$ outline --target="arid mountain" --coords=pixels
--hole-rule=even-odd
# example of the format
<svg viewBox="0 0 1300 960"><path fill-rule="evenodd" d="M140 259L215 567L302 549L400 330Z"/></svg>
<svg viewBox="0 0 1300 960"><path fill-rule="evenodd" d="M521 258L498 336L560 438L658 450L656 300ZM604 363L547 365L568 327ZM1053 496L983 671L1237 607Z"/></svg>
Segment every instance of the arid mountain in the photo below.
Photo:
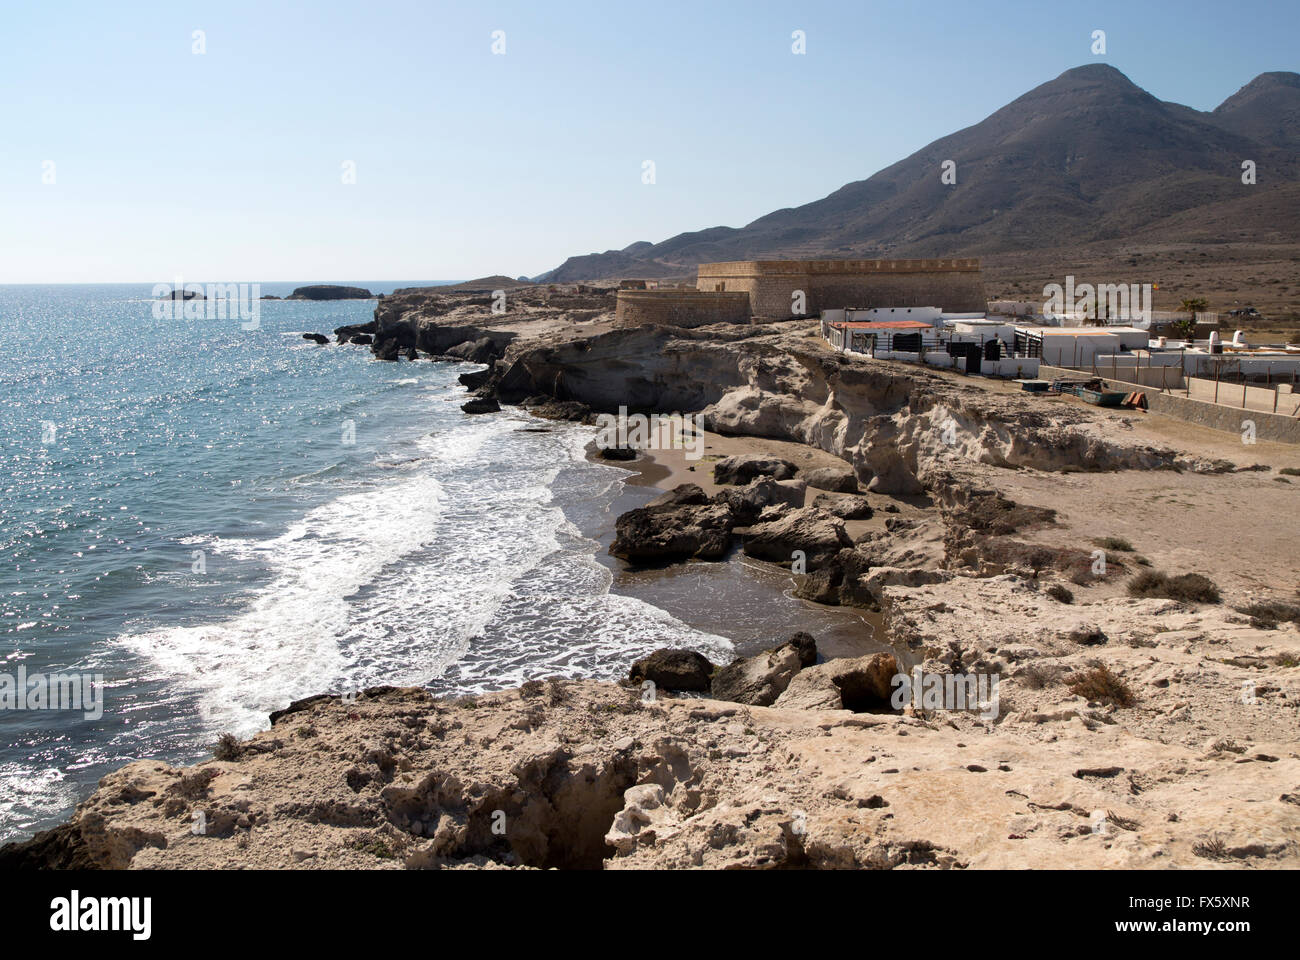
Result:
<svg viewBox="0 0 1300 960"><path fill-rule="evenodd" d="M1220 125L1241 135L1286 149L1294 155L1300 147L1300 137L1296 134L1300 127L1300 74L1285 72L1263 73L1219 106L1212 115Z"/></svg>
<svg viewBox="0 0 1300 960"><path fill-rule="evenodd" d="M618 251L574 257L539 279L568 282L626 276L689 275L698 262L777 257L990 256L1127 244L1288 244L1300 234L1300 74L1264 73L1209 113L1156 99L1111 66L1091 65L1070 70L1024 95L977 124L939 140L865 180L852 183L813 203L773 212L741 228L718 227L679 235L654 246L643 241ZM1256 163L1258 183L1242 183L1242 162ZM956 163L956 185L942 183L943 163Z"/></svg>

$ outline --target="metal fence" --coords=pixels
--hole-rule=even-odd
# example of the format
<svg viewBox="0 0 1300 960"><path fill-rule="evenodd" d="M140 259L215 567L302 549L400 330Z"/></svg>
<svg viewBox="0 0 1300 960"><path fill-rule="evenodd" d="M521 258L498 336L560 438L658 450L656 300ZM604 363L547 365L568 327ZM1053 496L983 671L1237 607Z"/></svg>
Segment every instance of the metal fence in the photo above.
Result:
<svg viewBox="0 0 1300 960"><path fill-rule="evenodd" d="M1239 409L1278 413L1290 417L1300 417L1300 376L1293 367L1286 373L1275 376L1271 368L1266 366L1262 381L1250 382L1242 372L1236 358L1225 357L1213 367L1213 377L1185 376L1181 352L1179 365L1152 364L1150 355L1146 356L1147 363L1143 365L1141 356L1133 356L1133 363L1120 363L1117 355L1111 355L1099 364L1095 357L1088 365L1054 364L1058 368L1086 373L1115 381Z"/></svg>

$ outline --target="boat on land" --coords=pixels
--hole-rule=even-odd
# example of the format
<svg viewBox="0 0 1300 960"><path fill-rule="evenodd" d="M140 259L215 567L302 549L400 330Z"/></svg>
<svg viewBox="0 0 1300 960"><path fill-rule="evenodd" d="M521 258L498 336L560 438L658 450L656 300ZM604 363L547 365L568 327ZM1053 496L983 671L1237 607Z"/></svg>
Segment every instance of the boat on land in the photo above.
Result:
<svg viewBox="0 0 1300 960"><path fill-rule="evenodd" d="M1121 407L1129 395L1127 392L1106 390L1104 381L1099 378L1084 380L1072 380L1058 378L1052 382L1051 392L1076 396L1090 404L1103 407Z"/></svg>

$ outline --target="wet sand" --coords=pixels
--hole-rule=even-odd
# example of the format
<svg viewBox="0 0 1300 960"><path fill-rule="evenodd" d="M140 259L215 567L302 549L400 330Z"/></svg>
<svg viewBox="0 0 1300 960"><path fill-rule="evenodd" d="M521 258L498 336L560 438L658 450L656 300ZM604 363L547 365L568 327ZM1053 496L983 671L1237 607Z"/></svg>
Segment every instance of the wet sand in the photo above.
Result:
<svg viewBox="0 0 1300 960"><path fill-rule="evenodd" d="M734 437L705 433L703 455L691 460L682 449L642 451L637 460L612 464L630 471L622 495L613 503L602 529L583 531L603 545L596 558L614 574L613 591L649 602L696 628L727 637L736 643L739 655L751 655L802 630L816 637L823 658L859 656L889 648L876 638L883 635L879 615L862 609L830 607L792 597L794 577L786 568L746 557L737 545L724 562L691 562L659 568L633 568L608 554L616 518L682 483L696 483L710 496L722 488L712 480L712 462L718 458L743 453L758 453L782 457L799 465L801 470L843 464L837 457L796 443L752 437ZM855 538L868 529L882 527L889 514L878 513L872 520L848 523L847 530ZM589 458L602 463L611 463L599 458L592 447ZM809 490L809 502L819 491ZM875 498L877 505L890 499Z"/></svg>

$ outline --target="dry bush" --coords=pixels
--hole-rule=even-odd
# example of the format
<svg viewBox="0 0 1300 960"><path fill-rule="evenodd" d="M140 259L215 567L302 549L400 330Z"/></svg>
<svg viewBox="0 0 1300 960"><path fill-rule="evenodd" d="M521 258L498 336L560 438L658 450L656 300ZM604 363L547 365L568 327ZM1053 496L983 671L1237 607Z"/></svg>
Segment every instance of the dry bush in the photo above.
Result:
<svg viewBox="0 0 1300 960"><path fill-rule="evenodd" d="M1283 622L1293 622L1300 623L1300 605L1293 604L1280 601L1261 601L1240 607L1234 607L1235 610L1267 625L1274 626Z"/></svg>
<svg viewBox="0 0 1300 960"><path fill-rule="evenodd" d="M236 761L244 751L239 739L231 733L227 732L220 735L213 751L214 758L219 761Z"/></svg>
<svg viewBox="0 0 1300 960"><path fill-rule="evenodd" d="M521 698L527 699L541 695L545 689L545 685L541 680L532 679L524 682L520 687L520 692Z"/></svg>
<svg viewBox="0 0 1300 960"><path fill-rule="evenodd" d="M952 511L949 518L976 531L996 535L1006 535L1023 528L1055 523L1056 511L1052 509L1019 504L993 492L974 492L965 504Z"/></svg>
<svg viewBox="0 0 1300 960"><path fill-rule="evenodd" d="M1058 664L1048 664L1034 663L1028 665L1016 673L1014 678L1024 685L1027 689L1040 689L1059 682L1065 669Z"/></svg>
<svg viewBox="0 0 1300 960"><path fill-rule="evenodd" d="M1194 844L1192 848L1193 855L1207 859L1216 860L1227 859L1226 843L1216 834L1208 840Z"/></svg>
<svg viewBox="0 0 1300 960"><path fill-rule="evenodd" d="M1128 685L1105 665L1099 665L1089 670L1072 675L1067 684L1071 693L1084 697L1087 701L1113 704L1119 707L1130 707L1136 703L1136 697Z"/></svg>
<svg viewBox="0 0 1300 960"><path fill-rule="evenodd" d="M1134 597L1171 599L1186 602L1217 604L1222 601L1217 586L1207 578L1199 574L1189 573L1171 577L1163 572L1151 570L1143 570L1128 583L1128 593Z"/></svg>

